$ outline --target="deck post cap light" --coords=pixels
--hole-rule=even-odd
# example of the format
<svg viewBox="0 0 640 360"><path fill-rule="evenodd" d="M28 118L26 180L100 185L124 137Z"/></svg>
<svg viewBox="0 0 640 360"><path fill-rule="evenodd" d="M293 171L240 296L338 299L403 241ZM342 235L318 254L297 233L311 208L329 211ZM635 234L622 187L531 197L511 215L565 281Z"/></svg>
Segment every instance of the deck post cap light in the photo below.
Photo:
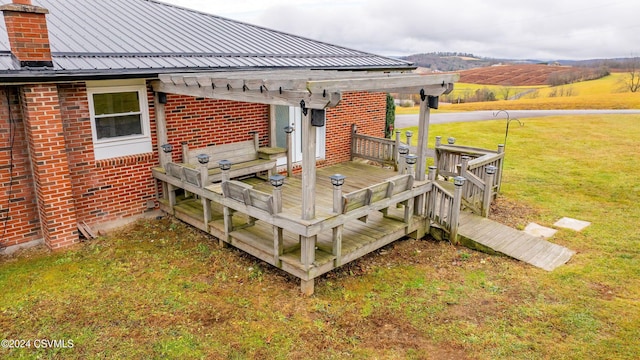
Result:
<svg viewBox="0 0 640 360"><path fill-rule="evenodd" d="M497 167L493 165L488 165L485 170L487 174L491 175L496 173L497 169Z"/></svg>
<svg viewBox="0 0 640 360"><path fill-rule="evenodd" d="M398 151L401 155L405 155L409 153L409 146L405 145L400 145L398 149Z"/></svg>
<svg viewBox="0 0 640 360"><path fill-rule="evenodd" d="M437 170L437 167L433 165L432 165L427 168L430 170L435 170L433 171Z"/></svg>
<svg viewBox="0 0 640 360"><path fill-rule="evenodd" d="M285 133L289 134L293 132L294 131L294 127L292 126L285 126L284 129Z"/></svg>
<svg viewBox="0 0 640 360"><path fill-rule="evenodd" d="M456 139L453 137L449 137L447 140L448 144L453 145L455 143Z"/></svg>
<svg viewBox="0 0 640 360"><path fill-rule="evenodd" d="M459 186L463 186L466 180L464 177L460 176L456 176L454 179L454 185Z"/></svg>
<svg viewBox="0 0 640 360"><path fill-rule="evenodd" d="M285 176L284 176L280 174L276 174L269 177L269 182L270 180L271 185L277 188L281 187L284 183Z"/></svg>
<svg viewBox="0 0 640 360"><path fill-rule="evenodd" d="M331 176L330 175L331 183L335 186L341 186L343 185L346 178L347 177L341 174L335 174Z"/></svg>
<svg viewBox="0 0 640 360"><path fill-rule="evenodd" d="M411 131L406 131L405 134L408 138L409 137L413 136L413 132Z"/></svg>
<svg viewBox="0 0 640 360"><path fill-rule="evenodd" d="M196 156L199 163L202 164L206 164L208 163L210 158L209 155L205 154L200 154Z"/></svg>
<svg viewBox="0 0 640 360"><path fill-rule="evenodd" d="M219 166L221 170L225 171L230 169L232 164L232 162L228 160L220 160L218 163Z"/></svg>
<svg viewBox="0 0 640 360"><path fill-rule="evenodd" d="M173 149L173 146L169 143L161 145L161 149L162 149L164 153L171 153Z"/></svg>
<svg viewBox="0 0 640 360"><path fill-rule="evenodd" d="M416 164L417 160L417 156L413 154L412 154L405 156L405 160L408 165L411 165Z"/></svg>

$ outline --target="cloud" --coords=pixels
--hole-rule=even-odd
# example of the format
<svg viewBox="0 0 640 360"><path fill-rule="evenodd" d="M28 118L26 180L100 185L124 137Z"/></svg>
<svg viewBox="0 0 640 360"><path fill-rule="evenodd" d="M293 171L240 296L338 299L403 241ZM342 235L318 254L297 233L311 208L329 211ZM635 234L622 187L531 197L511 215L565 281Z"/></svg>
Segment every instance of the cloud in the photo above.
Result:
<svg viewBox="0 0 640 360"><path fill-rule="evenodd" d="M640 26L636 19L640 6L637 0L594 2L587 1L581 2L554 0L523 1L503 0L475 0L427 1L352 0L338 1L298 0L294 2L283 0L258 1L252 0L239 0L214 3L202 0L164 0L180 5L330 43L384 55L401 55L437 51L456 51L491 57L565 59L596 58L636 55L640 52Z"/></svg>

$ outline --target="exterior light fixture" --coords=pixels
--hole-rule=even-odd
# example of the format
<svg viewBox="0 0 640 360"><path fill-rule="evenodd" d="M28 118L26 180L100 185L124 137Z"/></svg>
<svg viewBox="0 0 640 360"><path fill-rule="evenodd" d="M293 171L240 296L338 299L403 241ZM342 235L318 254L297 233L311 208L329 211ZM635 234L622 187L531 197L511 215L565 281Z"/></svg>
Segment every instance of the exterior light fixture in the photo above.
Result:
<svg viewBox="0 0 640 360"><path fill-rule="evenodd" d="M454 179L454 185L457 186L463 186L466 180L464 177L460 176L456 176Z"/></svg>
<svg viewBox="0 0 640 360"><path fill-rule="evenodd" d="M171 153L173 149L173 146L169 143L167 143L160 146L164 153Z"/></svg>
<svg viewBox="0 0 640 360"><path fill-rule="evenodd" d="M412 165L416 164L417 160L417 156L413 154L410 154L406 156L405 159L407 165Z"/></svg>
<svg viewBox="0 0 640 360"><path fill-rule="evenodd" d="M209 155L205 154L200 154L196 156L197 159L200 164L206 164L208 163L210 158Z"/></svg>
<svg viewBox="0 0 640 360"><path fill-rule="evenodd" d="M269 177L269 182L270 180L271 185L277 188L281 187L284 183L285 176L284 176L280 174L276 174Z"/></svg>
<svg viewBox="0 0 640 360"><path fill-rule="evenodd" d="M330 175L331 182L333 186L341 186L343 185L346 178L347 177L341 174L335 174L331 176Z"/></svg>
<svg viewBox="0 0 640 360"><path fill-rule="evenodd" d="M403 144L399 146L398 150L399 154L403 155L407 155L409 152L409 146Z"/></svg>
<svg viewBox="0 0 640 360"><path fill-rule="evenodd" d="M231 168L232 162L228 160L220 160L218 163L220 169L224 171L228 170Z"/></svg>
<svg viewBox="0 0 640 360"><path fill-rule="evenodd" d="M447 140L448 144L453 145L455 143L456 139L453 137L449 137Z"/></svg>
<svg viewBox="0 0 640 360"><path fill-rule="evenodd" d="M487 174L492 175L496 173L497 171L497 167L493 165L488 165L485 170Z"/></svg>

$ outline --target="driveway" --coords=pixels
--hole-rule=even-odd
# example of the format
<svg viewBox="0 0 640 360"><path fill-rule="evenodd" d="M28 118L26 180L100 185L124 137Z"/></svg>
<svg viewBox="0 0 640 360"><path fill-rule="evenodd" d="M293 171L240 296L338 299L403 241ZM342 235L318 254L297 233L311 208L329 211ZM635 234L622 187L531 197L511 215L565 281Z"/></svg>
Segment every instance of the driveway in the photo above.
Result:
<svg viewBox="0 0 640 360"><path fill-rule="evenodd" d="M525 118L551 116L582 115L611 114L640 114L640 110L508 110L509 118ZM495 111L471 111L469 112L443 113L434 113L430 115L430 124L436 124L456 122L463 122L480 121L500 119L506 119L506 114L501 112L494 117ZM395 123L395 127L399 129L418 125L418 114L410 115L396 115Z"/></svg>

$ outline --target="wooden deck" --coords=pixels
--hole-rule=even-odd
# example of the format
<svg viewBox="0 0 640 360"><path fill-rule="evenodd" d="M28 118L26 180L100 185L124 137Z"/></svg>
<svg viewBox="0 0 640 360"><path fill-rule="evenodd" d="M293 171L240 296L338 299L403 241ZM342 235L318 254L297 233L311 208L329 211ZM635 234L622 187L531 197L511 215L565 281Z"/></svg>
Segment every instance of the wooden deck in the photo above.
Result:
<svg viewBox="0 0 640 360"><path fill-rule="evenodd" d="M201 198L178 196L172 210L167 199L161 199L161 208L182 220L248 253L301 279L303 283L367 254L408 235L419 238L429 231L427 219L422 215L413 215L413 210L407 215L405 208L413 198L429 191L431 182L415 182L412 188L399 194L401 198L391 197L349 212L337 213L333 211L333 188L329 176L339 173L347 177L342 189L345 194L384 182L398 174L394 170L366 164L362 162L350 162L317 170L316 205L316 217L311 220L303 220L301 216L302 179L298 176L286 178L282 190L282 212L262 220L254 219L238 211L233 215L233 231L225 231L223 204L227 201L222 195L221 184L210 185L198 190L194 188L190 191L199 191L200 196L211 200L211 221L204 223L203 202ZM274 187L268 182L255 177L241 180L246 184L263 193L271 193ZM311 257L304 254L305 244L310 238L313 248ZM277 231L282 231L282 251L278 252L278 242L274 240ZM311 264L305 264L305 258L313 259ZM341 234L337 237L336 232L338 228Z"/></svg>
<svg viewBox="0 0 640 360"><path fill-rule="evenodd" d="M458 233L462 243L472 248L487 252L497 252L514 258L546 270L551 271L567 262L576 253L572 250L507 226L469 212L462 212L460 216L460 223Z"/></svg>

